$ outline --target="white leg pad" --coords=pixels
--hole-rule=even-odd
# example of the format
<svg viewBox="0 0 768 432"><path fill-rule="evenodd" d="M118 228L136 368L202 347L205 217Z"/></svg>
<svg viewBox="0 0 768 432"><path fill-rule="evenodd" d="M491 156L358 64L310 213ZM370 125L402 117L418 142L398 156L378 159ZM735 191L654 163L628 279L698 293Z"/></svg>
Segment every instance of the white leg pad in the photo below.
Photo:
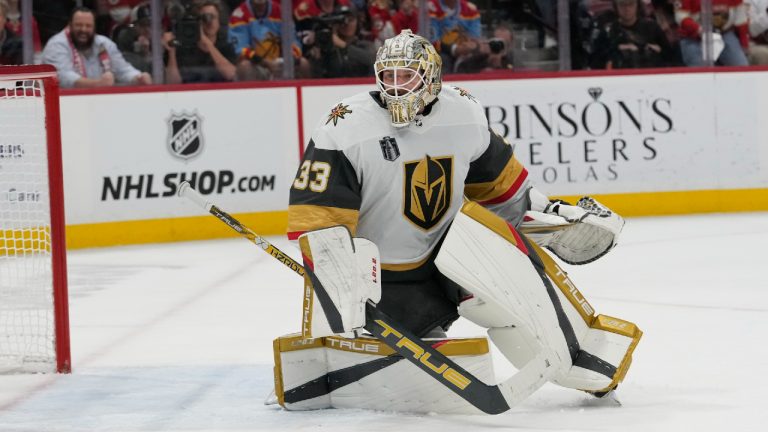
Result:
<svg viewBox="0 0 768 432"><path fill-rule="evenodd" d="M381 341L366 337L351 339L334 336L314 339L304 339L298 334L281 337L274 341L275 367L275 397L280 405L291 411L339 408L369 409L402 412L466 414L482 414L482 412L429 375L400 357L395 361L389 358L393 351ZM493 363L486 338L463 338L459 339L424 339L439 351L484 382L494 382Z"/></svg>
<svg viewBox="0 0 768 432"><path fill-rule="evenodd" d="M544 251L534 245L528 250L514 229L486 210L467 204L456 217L436 259L436 264L442 273L472 293L474 297L461 303L459 310L460 315L489 329L489 337L511 363L520 370L544 355L556 370L551 375L552 381L563 386L589 391L602 391L612 388L622 380L631 362L631 355L643 333L632 323L603 315L595 316L594 311L565 273ZM546 274L544 280L527 254L533 254L541 260Z"/></svg>
<svg viewBox="0 0 768 432"><path fill-rule="evenodd" d="M581 350L590 354L615 367L616 371L611 377L579 366L575 365L557 375L554 382L562 386L589 391L604 391L616 385L624 376L631 363L631 355L640 337L641 332L616 332L616 329L594 328L589 328L585 336L579 339ZM626 328L630 327L634 328L634 324L599 314L594 322L599 326L601 322L609 321L616 323L627 324Z"/></svg>
<svg viewBox="0 0 768 432"><path fill-rule="evenodd" d="M547 359L552 369L569 368L570 364L569 351L559 326L555 310L541 277L525 253L526 249L518 235L502 221L501 229L507 229L507 236L500 235L462 210L455 219L436 259L435 263L442 273L472 293L475 297L462 303L458 309L461 315L480 325L494 329L488 333L504 355L520 368L545 350L553 355ZM521 335L512 342L510 334Z"/></svg>
<svg viewBox="0 0 768 432"><path fill-rule="evenodd" d="M352 238L348 229L342 225L328 228L306 232L299 237L299 243L305 266L305 286L303 336L308 337L319 337L346 333L365 326L366 317L365 313L367 299L377 302L381 299L380 265L379 252L375 244L363 238Z"/></svg>

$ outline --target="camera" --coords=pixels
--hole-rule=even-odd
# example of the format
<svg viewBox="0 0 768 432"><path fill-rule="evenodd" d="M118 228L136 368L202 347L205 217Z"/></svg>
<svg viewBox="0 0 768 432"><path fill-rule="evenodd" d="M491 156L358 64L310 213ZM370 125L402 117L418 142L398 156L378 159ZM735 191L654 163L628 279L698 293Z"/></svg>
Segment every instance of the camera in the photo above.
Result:
<svg viewBox="0 0 768 432"><path fill-rule="evenodd" d="M140 35L134 25L128 25L123 27L116 27L113 33L113 38L119 50L124 53L146 54L149 50L149 45L140 43Z"/></svg>
<svg viewBox="0 0 768 432"><path fill-rule="evenodd" d="M200 39L200 26L197 17L192 15L184 15L176 24L174 30L175 39L174 40L174 45L183 49L195 47Z"/></svg>
<svg viewBox="0 0 768 432"><path fill-rule="evenodd" d="M174 47L187 51L194 50L200 38L200 18L195 11L191 2L183 5L175 4L176 8L171 15L172 21L172 27L175 38L171 43Z"/></svg>
<svg viewBox="0 0 768 432"><path fill-rule="evenodd" d="M499 54L505 49L506 45L504 40L496 38L492 39L491 38L488 42L489 48L492 54Z"/></svg>
<svg viewBox="0 0 768 432"><path fill-rule="evenodd" d="M312 29L315 33L316 46L318 46L323 50L328 50L332 49L332 36L333 26L336 25L343 24L353 12L348 6L338 6L330 13L322 15L313 19L313 24Z"/></svg>

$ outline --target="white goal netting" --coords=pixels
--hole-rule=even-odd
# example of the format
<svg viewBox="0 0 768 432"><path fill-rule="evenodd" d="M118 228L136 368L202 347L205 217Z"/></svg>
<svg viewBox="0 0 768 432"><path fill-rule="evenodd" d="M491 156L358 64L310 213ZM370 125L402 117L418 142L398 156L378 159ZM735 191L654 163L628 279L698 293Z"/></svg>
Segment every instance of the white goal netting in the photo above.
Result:
<svg viewBox="0 0 768 432"><path fill-rule="evenodd" d="M0 75L0 373L19 372L44 372L56 370L55 330L51 249L51 217L49 197L44 88L40 80L6 81Z"/></svg>

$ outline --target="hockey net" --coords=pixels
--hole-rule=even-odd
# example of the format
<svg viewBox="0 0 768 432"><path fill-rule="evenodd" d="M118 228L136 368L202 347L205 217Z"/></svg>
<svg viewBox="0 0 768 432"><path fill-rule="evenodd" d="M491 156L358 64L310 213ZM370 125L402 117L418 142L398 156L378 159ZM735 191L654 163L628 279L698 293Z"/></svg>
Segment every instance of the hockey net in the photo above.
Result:
<svg viewBox="0 0 768 432"><path fill-rule="evenodd" d="M49 372L70 372L70 362L63 205L63 193L60 140L58 85L54 68L48 65L34 66L0 67L0 373Z"/></svg>

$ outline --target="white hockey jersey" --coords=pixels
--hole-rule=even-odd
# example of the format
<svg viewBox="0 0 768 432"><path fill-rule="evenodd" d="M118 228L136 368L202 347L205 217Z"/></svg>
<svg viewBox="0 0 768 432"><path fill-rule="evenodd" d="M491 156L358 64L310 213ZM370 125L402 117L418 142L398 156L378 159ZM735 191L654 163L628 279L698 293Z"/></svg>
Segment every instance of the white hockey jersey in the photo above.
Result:
<svg viewBox="0 0 768 432"><path fill-rule="evenodd" d="M520 221L528 206L528 186L527 171L513 156L513 147L490 129L481 104L465 90L445 85L438 98L407 128L393 128L388 111L376 92L358 94L339 103L314 131L291 189L288 219L288 237L294 239L305 231L337 225L346 225L354 236L367 238L379 246L383 269L399 271L415 269L426 261L466 199L477 201L515 225Z"/></svg>

